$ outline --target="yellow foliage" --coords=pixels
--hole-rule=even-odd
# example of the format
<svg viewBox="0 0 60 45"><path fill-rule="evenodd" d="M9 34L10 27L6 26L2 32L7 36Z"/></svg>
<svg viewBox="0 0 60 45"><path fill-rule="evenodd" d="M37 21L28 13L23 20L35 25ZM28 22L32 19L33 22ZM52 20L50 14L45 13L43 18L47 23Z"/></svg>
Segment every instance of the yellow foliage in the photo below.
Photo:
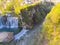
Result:
<svg viewBox="0 0 60 45"><path fill-rule="evenodd" d="M8 3L7 0L6 1L4 0L0 0L0 9L2 12L2 13L6 11L13 11L17 14L19 14L21 9L25 8L29 6L33 5L35 4L27 4L29 5L25 4L21 6L20 3L24 1L22 0L10 0ZM4 10L4 11L3 12L3 10Z"/></svg>
<svg viewBox="0 0 60 45"><path fill-rule="evenodd" d="M20 12L20 8L19 7L15 7L15 10L14 10L16 14L19 14Z"/></svg>
<svg viewBox="0 0 60 45"><path fill-rule="evenodd" d="M50 41L46 44L51 45L60 45L60 3L59 3L53 7L50 13L48 13L46 17L44 23L43 21L42 34L44 33L47 40L48 40Z"/></svg>

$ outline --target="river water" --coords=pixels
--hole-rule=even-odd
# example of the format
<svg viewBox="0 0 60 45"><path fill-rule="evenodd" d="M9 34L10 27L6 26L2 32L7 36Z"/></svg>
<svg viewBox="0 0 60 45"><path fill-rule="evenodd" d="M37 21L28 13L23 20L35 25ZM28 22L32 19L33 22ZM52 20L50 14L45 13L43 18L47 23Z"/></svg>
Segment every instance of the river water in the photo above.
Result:
<svg viewBox="0 0 60 45"><path fill-rule="evenodd" d="M18 18L17 17L7 16L0 16L0 32L4 31L13 32L14 32L15 35L18 31Z"/></svg>

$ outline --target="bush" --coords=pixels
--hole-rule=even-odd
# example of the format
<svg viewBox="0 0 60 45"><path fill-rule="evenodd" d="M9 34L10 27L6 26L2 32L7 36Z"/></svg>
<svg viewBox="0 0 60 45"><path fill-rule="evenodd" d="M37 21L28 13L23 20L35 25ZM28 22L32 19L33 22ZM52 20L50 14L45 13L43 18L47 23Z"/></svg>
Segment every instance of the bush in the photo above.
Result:
<svg viewBox="0 0 60 45"><path fill-rule="evenodd" d="M22 18L23 16L23 22L27 23L27 24L32 26L39 23L39 22L43 22L42 21L45 17L47 14L48 13L49 13L51 8L49 8L50 6L47 7L45 4L40 3L33 6L30 6L21 10ZM34 15L34 16L33 17L33 15ZM34 23L35 23L35 24L34 25Z"/></svg>

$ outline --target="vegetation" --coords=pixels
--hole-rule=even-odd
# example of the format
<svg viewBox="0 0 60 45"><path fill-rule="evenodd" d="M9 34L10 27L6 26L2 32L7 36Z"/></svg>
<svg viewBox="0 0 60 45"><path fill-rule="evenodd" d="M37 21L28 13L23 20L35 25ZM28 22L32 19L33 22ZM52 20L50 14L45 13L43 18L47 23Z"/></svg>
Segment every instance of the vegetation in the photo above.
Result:
<svg viewBox="0 0 60 45"><path fill-rule="evenodd" d="M19 1L15 0L12 0L8 1L0 0L1 4L0 2L0 15L7 14L5 13L11 12L11 15L15 17L16 15L19 19L19 27L20 27L22 22L24 22L29 25L32 26L40 22L42 22L43 18L45 18L46 14L49 13L49 12L51 8L51 6L49 6L50 2L47 2L43 4L42 3L32 4L23 4L23 0L17 0ZM22 20L21 22L21 18L23 18ZM23 5L21 5L22 2ZM19 16L22 15L22 17ZM53 6L53 3L52 4ZM47 4L48 4L48 5L47 6Z"/></svg>
<svg viewBox="0 0 60 45"><path fill-rule="evenodd" d="M47 45L45 44L50 45L60 45L60 3L57 4L57 5L53 7L50 13L48 13L46 17L44 22L43 23L41 33L41 37L42 45Z"/></svg>
<svg viewBox="0 0 60 45"><path fill-rule="evenodd" d="M21 14L23 18L22 21L33 27L32 26L38 24L38 23L41 23L47 14L47 13L49 13L51 9L52 6L48 6L49 5L49 3L44 4L46 3L42 4L42 3L39 3L33 6L29 6L29 7L27 7L21 10ZM48 5L47 5L48 4Z"/></svg>
<svg viewBox="0 0 60 45"><path fill-rule="evenodd" d="M10 11L16 13L14 14L19 14L21 9L28 7L29 6L34 5L36 4L23 4L23 0L13 0L7 1L9 0L5 1L7 0L0 0L0 9L1 13L0 14L4 14L8 11L9 12ZM23 5L21 5L22 2Z"/></svg>

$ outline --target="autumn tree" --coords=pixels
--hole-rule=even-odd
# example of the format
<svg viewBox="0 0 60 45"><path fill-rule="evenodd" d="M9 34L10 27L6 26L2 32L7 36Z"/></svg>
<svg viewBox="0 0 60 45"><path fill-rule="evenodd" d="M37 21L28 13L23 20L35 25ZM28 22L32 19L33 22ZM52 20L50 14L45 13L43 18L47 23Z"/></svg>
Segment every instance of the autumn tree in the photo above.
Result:
<svg viewBox="0 0 60 45"><path fill-rule="evenodd" d="M47 45L45 44L50 45L60 45L60 3L57 4L57 5L53 7L50 13L48 13L43 23L41 32L42 38L41 40L43 45Z"/></svg>

